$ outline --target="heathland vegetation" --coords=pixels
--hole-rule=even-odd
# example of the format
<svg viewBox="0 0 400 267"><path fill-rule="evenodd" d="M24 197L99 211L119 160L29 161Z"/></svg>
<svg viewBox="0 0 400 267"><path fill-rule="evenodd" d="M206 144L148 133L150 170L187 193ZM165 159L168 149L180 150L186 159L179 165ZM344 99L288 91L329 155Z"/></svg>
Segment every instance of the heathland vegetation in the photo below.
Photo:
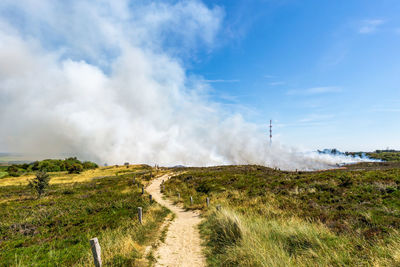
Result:
<svg viewBox="0 0 400 267"><path fill-rule="evenodd" d="M168 196L177 202L181 202L186 208L202 210L205 220L201 227L201 232L206 241L208 262L212 266L400 266L400 169L397 163L380 165L380 163L366 164L354 165L346 169L315 172L290 172L276 170L259 166L227 166L204 168L183 168L179 170L180 174L166 182L165 190ZM211 197L211 208L206 207L206 197ZM222 205L218 212L215 208L216 204ZM190 203L189 196L193 196L193 204Z"/></svg>
<svg viewBox="0 0 400 267"><path fill-rule="evenodd" d="M362 157L364 156L369 158L383 161L388 162L393 162L400 161L400 151L392 150L377 150L373 152L347 152L344 154L349 155L355 157Z"/></svg>
<svg viewBox="0 0 400 267"><path fill-rule="evenodd" d="M69 174L67 170L60 172L50 172L42 180L50 179L48 188L41 193L41 198L27 185L36 175L29 172L19 177L5 177L0 179L0 266L93 266L93 261L90 248L89 239L97 236L102 249L102 257L104 266L147 266L151 256L145 253L146 247L152 245L157 238L158 231L169 211L154 202L150 203L147 195L141 193L141 188L157 173L150 167L145 165L131 166L126 166L91 169L78 173ZM47 166L63 166L63 161L48 161L37 164L29 165L28 170L39 169L45 165L47 170L53 170ZM137 217L137 207L143 207L143 225L139 224Z"/></svg>
<svg viewBox="0 0 400 267"><path fill-rule="evenodd" d="M21 175L37 171L54 172L67 171L70 173L79 173L84 170L95 169L99 167L96 163L88 161L82 162L75 157L71 157L64 160L52 159L48 159L40 161L35 161L31 163L15 164L8 166L5 170L7 171L8 175L12 176L17 177Z"/></svg>

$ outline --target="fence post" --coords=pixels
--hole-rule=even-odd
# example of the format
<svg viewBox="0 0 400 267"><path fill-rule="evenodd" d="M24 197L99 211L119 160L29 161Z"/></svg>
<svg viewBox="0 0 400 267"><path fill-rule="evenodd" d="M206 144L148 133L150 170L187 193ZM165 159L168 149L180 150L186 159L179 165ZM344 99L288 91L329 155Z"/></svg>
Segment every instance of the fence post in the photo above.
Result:
<svg viewBox="0 0 400 267"><path fill-rule="evenodd" d="M94 263L96 267L100 267L102 266L101 255L101 249L99 244L98 239L97 237L90 239L90 243L93 256L94 259Z"/></svg>
<svg viewBox="0 0 400 267"><path fill-rule="evenodd" d="M209 207L210 201L209 197L207 197L206 200L207 207Z"/></svg>
<svg viewBox="0 0 400 267"><path fill-rule="evenodd" d="M138 215L139 223L142 224L142 207L138 207Z"/></svg>
<svg viewBox="0 0 400 267"><path fill-rule="evenodd" d="M144 186L142 186L142 194L144 194Z"/></svg>
<svg viewBox="0 0 400 267"><path fill-rule="evenodd" d="M149 195L149 200L151 204L152 201L152 195Z"/></svg>
<svg viewBox="0 0 400 267"><path fill-rule="evenodd" d="M193 204L193 199L191 195L190 197L190 202L192 206Z"/></svg>
<svg viewBox="0 0 400 267"><path fill-rule="evenodd" d="M178 200L180 200L180 193L178 193Z"/></svg>

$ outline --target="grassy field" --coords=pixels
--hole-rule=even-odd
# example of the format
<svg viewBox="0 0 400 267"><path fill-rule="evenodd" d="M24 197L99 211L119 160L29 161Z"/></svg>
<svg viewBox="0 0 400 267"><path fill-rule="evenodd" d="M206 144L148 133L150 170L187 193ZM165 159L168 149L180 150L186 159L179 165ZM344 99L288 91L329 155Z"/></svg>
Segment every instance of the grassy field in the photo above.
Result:
<svg viewBox="0 0 400 267"><path fill-rule="evenodd" d="M144 165L125 167L110 167L87 171L80 174L52 173L50 187L44 197L38 200L26 185L27 181L31 176L25 176L0 179L0 266L94 266L89 243L89 238L98 237L102 249L102 255L104 266L147 266L148 262L145 258L145 248L153 243L157 237L160 226L169 212L155 203L149 203L148 195L142 195L139 186L147 183L150 179L150 167ZM138 224L137 211L138 206L143 207L144 221L143 225ZM136 177L136 184L133 186L132 177Z"/></svg>
<svg viewBox="0 0 400 267"><path fill-rule="evenodd" d="M258 166L226 166L206 168L188 168L178 170L181 174L169 180L166 184L166 191L170 198L183 204L187 209L201 209L206 220L200 228L207 245L207 254L209 266L400 266L400 169L397 163L351 165L348 169L317 172L285 172ZM205 200L207 196L211 198L211 207L206 209ZM215 210L216 203L222 206L220 211ZM189 200L189 196L193 196L193 206ZM182 197L178 200L177 195L178 191Z"/></svg>
<svg viewBox="0 0 400 267"><path fill-rule="evenodd" d="M374 159L379 159L385 161L396 161L400 162L400 152L382 152L378 153L374 152L376 153L367 153L367 156Z"/></svg>

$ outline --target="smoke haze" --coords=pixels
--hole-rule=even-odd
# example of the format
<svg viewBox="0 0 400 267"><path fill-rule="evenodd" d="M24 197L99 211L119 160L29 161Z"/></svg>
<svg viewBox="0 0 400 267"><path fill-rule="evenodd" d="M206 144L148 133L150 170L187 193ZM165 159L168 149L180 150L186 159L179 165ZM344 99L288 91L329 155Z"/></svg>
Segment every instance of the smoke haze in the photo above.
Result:
<svg viewBox="0 0 400 267"><path fill-rule="evenodd" d="M232 114L206 96L209 86L202 77L187 76L184 63L201 46L211 50L215 44L224 16L224 10L217 6L210 8L199 1L155 2L150 4L137 1L27 1L1 1L0 6L0 115L1 125L0 142L8 151L39 154L53 157L68 154L108 164L128 162L168 165L258 164L286 169L314 169L325 168L339 162L349 162L355 159L327 155L305 154L277 143L270 147L260 126L245 121L239 113Z"/></svg>

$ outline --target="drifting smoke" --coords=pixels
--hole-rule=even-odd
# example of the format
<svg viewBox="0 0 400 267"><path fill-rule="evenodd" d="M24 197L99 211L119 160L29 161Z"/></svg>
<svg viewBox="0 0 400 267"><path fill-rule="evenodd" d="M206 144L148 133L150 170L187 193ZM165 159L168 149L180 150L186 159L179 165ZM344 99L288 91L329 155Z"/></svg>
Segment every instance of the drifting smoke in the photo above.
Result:
<svg viewBox="0 0 400 267"><path fill-rule="evenodd" d="M206 98L207 85L200 78L187 76L181 59L190 57L200 46L211 49L223 20L224 12L220 7L209 8L199 1L141 3L146 1L48 1L2 1L0 5L0 139L9 151L55 156L69 154L103 163L120 163L124 161L168 165L258 164L286 169L311 169L326 168L339 162L349 162L355 159L314 154L304 154L277 144L269 147L259 126L244 121L240 114L232 114Z"/></svg>

